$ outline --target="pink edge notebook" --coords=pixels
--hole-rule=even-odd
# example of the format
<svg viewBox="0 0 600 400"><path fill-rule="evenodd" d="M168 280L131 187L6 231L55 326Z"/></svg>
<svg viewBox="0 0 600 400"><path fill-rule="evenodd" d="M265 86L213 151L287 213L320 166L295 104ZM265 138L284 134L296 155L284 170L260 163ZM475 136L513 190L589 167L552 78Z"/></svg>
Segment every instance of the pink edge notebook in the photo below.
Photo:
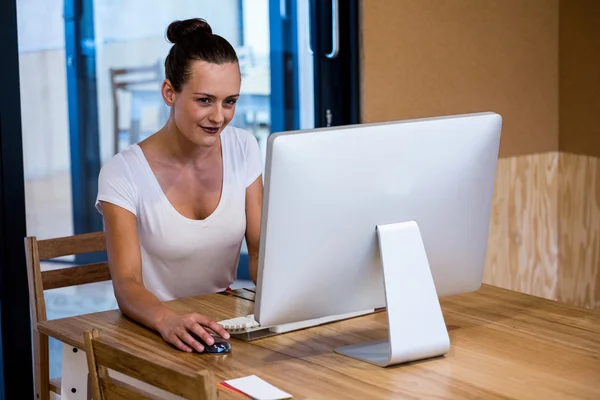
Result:
<svg viewBox="0 0 600 400"><path fill-rule="evenodd" d="M255 375L251 375L245 377L229 380L219 383L219 386L229 389L235 392L241 393L255 400L274 400L289 399L293 397L292 395L283 391L263 380Z"/></svg>

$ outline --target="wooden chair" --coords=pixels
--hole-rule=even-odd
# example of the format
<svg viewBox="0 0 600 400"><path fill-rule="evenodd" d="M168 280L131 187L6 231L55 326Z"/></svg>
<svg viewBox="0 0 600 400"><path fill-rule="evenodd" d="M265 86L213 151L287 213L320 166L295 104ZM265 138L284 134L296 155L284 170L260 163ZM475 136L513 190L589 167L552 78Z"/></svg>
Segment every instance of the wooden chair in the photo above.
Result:
<svg viewBox="0 0 600 400"><path fill-rule="evenodd" d="M107 262L77 266L45 271L41 272L40 261L70 255L82 254L106 250L105 238L103 232L92 233L37 241L36 237L25 237L25 244L26 261L29 287L34 346L34 360L36 399L49 400L50 391L60 395L61 379L50 381L49 376L49 348L48 337L37 332L37 323L47 320L46 305L44 295L45 290L53 289L111 280L110 271Z"/></svg>
<svg viewBox="0 0 600 400"><path fill-rule="evenodd" d="M90 332L85 332L84 336L88 366L90 384L93 400L136 400L157 399L157 397L137 388L110 377L107 371L110 369L189 400L210 400L217 399L217 390L213 374L208 370L192 372L172 362L156 363L144 356L144 350L135 351L134 349L112 341L100 336L99 331L95 329Z"/></svg>

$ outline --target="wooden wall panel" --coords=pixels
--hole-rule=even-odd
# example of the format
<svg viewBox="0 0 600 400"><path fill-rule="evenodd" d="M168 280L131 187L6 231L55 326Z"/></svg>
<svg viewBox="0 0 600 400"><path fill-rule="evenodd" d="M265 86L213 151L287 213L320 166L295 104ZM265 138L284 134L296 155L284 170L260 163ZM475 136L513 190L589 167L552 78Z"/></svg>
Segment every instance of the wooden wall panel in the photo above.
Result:
<svg viewBox="0 0 600 400"><path fill-rule="evenodd" d="M559 168L560 183L558 195L559 217L559 247L560 251L558 276L557 295L558 300L567 302L590 308L600 308L600 159L586 156L565 153L561 153Z"/></svg>
<svg viewBox="0 0 600 400"><path fill-rule="evenodd" d="M600 309L600 158L557 152L499 159L491 219L484 282L509 289L569 303L588 308Z"/></svg>
<svg viewBox="0 0 600 400"><path fill-rule="evenodd" d="M561 0L560 4L559 59L559 85L560 123L559 146L561 151L600 157L600 126L597 119L600 108L600 0Z"/></svg>
<svg viewBox="0 0 600 400"><path fill-rule="evenodd" d="M558 188L558 162L559 156L557 152L546 153L500 159L498 164L486 265L484 273L484 282L502 287L548 298L554 298L557 284L558 256L557 236L558 218L556 199Z"/></svg>
<svg viewBox="0 0 600 400"><path fill-rule="evenodd" d="M558 27L559 1L554 0L362 0L362 97L361 102L363 122L374 122L482 111L495 111L505 117L500 152L500 157L558 151Z"/></svg>

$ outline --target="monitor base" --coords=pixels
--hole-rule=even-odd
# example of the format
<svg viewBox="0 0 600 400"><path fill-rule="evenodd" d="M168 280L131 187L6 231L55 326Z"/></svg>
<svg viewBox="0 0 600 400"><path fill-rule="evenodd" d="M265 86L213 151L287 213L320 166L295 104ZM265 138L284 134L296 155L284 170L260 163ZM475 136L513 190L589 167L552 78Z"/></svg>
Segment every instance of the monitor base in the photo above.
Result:
<svg viewBox="0 0 600 400"><path fill-rule="evenodd" d="M440 356L448 352L450 345L449 336L444 320L419 228L415 221L376 226L382 263L388 320L388 339L379 341L367 342L335 348L335 352L383 367L398 364Z"/></svg>

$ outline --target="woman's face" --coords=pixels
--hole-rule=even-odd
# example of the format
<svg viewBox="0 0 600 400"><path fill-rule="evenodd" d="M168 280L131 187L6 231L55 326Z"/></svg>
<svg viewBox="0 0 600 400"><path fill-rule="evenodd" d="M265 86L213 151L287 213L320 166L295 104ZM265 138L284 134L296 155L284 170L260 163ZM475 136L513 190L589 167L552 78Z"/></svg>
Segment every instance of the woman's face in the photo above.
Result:
<svg viewBox="0 0 600 400"><path fill-rule="evenodd" d="M239 96L241 81L238 63L228 63L220 65L201 61L193 61L191 65L192 72L190 78L182 87L180 92L175 92L168 83L163 84L163 96L168 105L172 106L174 121L178 129L188 140L197 145L205 147L210 147L217 143L220 134L232 119L234 115L236 102Z"/></svg>

